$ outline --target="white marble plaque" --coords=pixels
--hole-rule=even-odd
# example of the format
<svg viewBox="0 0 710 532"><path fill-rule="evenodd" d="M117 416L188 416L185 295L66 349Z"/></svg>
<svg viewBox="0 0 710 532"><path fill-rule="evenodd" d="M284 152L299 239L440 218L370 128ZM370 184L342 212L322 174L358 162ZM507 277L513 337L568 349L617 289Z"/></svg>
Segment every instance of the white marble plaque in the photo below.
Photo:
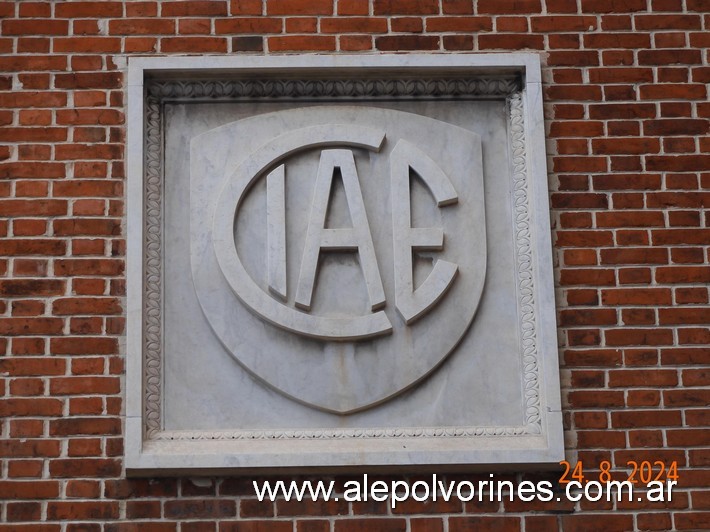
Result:
<svg viewBox="0 0 710 532"><path fill-rule="evenodd" d="M136 475L185 470L237 472L382 467L442 470L492 466L546 467L563 458L539 64L535 55L480 55L276 58L205 58L132 59L129 68L129 298L127 428L127 469Z"/></svg>

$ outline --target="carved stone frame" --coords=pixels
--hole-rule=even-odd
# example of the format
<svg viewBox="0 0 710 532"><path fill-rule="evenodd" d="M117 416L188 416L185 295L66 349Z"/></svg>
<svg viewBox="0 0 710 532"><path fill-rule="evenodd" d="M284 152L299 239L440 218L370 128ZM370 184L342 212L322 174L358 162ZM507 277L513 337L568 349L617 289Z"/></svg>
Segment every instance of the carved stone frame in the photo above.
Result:
<svg viewBox="0 0 710 532"><path fill-rule="evenodd" d="M371 56L131 58L129 66L128 135L128 306L126 410L126 471L137 474L173 473L179 471L238 471L360 467L377 465L400 469L409 465L432 466L437 471L465 466L479 468L494 464L511 467L556 465L563 456L550 234L539 58L532 54L489 54L481 55L443 55ZM391 98L506 99L509 115L509 156L512 178L520 347L526 420L521 426L382 429L166 431L162 424L162 339L163 106L166 101L221 101L297 100L307 98L347 99L360 96L370 99Z"/></svg>

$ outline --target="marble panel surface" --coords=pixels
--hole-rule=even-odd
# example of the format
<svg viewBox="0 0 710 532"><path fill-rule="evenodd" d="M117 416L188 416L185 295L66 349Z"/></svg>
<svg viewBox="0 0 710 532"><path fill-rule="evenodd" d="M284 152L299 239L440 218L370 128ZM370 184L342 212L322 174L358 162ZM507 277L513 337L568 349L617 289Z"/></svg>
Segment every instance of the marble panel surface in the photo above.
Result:
<svg viewBox="0 0 710 532"><path fill-rule="evenodd" d="M178 75L173 64L132 61L129 82L146 90L129 90L129 298L127 433L127 466L135 474L193 471L276 471L295 468L426 467L547 466L563 458L539 65L535 56L490 54L449 59L437 68L428 56L408 56L399 72L387 72L393 57L297 59L288 65L288 76L277 69L277 57L257 66L245 57L229 65L188 59ZM358 64L373 71L362 78L351 77Z"/></svg>

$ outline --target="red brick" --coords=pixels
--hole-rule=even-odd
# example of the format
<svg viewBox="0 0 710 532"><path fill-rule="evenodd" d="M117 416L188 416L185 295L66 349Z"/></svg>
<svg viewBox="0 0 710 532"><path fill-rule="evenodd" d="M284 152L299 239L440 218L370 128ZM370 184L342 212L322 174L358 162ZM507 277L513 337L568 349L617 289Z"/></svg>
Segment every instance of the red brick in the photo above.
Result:
<svg viewBox="0 0 710 532"><path fill-rule="evenodd" d="M588 85L575 85L567 84L548 87L545 92L550 99L558 100L579 101L598 101L602 100L602 92L600 87Z"/></svg>
<svg viewBox="0 0 710 532"><path fill-rule="evenodd" d="M600 212L596 214L597 227L609 227L613 228L628 227L663 227L665 224L663 213L660 211L627 211L625 212Z"/></svg>
<svg viewBox="0 0 710 532"><path fill-rule="evenodd" d="M216 500L179 500L167 501L165 504L165 517L174 519L187 518L219 518L232 517L236 515L236 504L234 500L220 499Z"/></svg>
<svg viewBox="0 0 710 532"><path fill-rule="evenodd" d="M72 280L72 293L78 295L103 295L105 292L106 282L102 279L92 279L76 278ZM90 241L80 247L81 242L73 242L73 254L96 254L100 252L87 245L95 241ZM97 243L103 250L103 241L98 240Z"/></svg>
<svg viewBox="0 0 710 532"><path fill-rule="evenodd" d="M628 407L651 407L660 405L660 393L655 390L629 390L627 393L627 400L626 402ZM648 433L656 434L656 431L636 431L634 435L636 442L632 441L630 432L630 444L633 446L642 446L646 447L655 446L662 446L662 436L658 430L658 438L649 435ZM656 443L656 439L660 440L660 443ZM643 444L639 443L642 439ZM642 432L645 434L638 434Z"/></svg>
<svg viewBox="0 0 710 532"><path fill-rule="evenodd" d="M160 44L161 51L165 53L195 52L212 53L227 52L227 40L222 38L214 37L169 37L161 39Z"/></svg>
<svg viewBox="0 0 710 532"><path fill-rule="evenodd" d="M118 503L114 501L101 501L79 502L80 501L64 502L53 501L48 503L47 508L47 518L53 520L72 520L74 521L88 519L88 520L105 519L118 519L119 511Z"/></svg>
<svg viewBox="0 0 710 532"><path fill-rule="evenodd" d="M160 2L162 16L172 17L175 16L181 17L186 16L223 16L227 15L227 4L223 1L197 0L189 0L187 1L164 1Z"/></svg>
<svg viewBox="0 0 710 532"><path fill-rule="evenodd" d="M615 276L613 270L603 269L566 269L561 271L561 277L560 281L563 286L574 285L582 285L607 286L615 284Z"/></svg>
<svg viewBox="0 0 710 532"><path fill-rule="evenodd" d="M605 330L604 335L608 346L616 346L647 345L649 346L660 345L671 345L673 341L672 329L636 329L624 328L623 329Z"/></svg>
<svg viewBox="0 0 710 532"><path fill-rule="evenodd" d="M615 289L611 290L607 289L602 290L602 303L606 305L622 305L626 306L631 305L655 305L672 304L671 291L668 289L655 288L643 289L638 289Z"/></svg>
<svg viewBox="0 0 710 532"><path fill-rule="evenodd" d="M587 33L583 36L585 48L606 49L627 49L651 47L651 40L649 35L642 33L609 33L604 32L600 33Z"/></svg>
<svg viewBox="0 0 710 532"><path fill-rule="evenodd" d="M160 482L156 482L151 479L131 479L124 478L117 480L105 480L105 496L109 498L125 499L132 498L136 498L177 497L177 484L175 479L164 479Z"/></svg>
<svg viewBox="0 0 710 532"><path fill-rule="evenodd" d="M323 33L387 33L387 19L383 18L365 17L350 17L348 18L327 18L321 19L320 28Z"/></svg>
<svg viewBox="0 0 710 532"><path fill-rule="evenodd" d="M58 88L71 89L105 89L118 88L121 86L122 76L121 72L103 72L99 73L94 72L90 73L57 74L55 78L55 85Z"/></svg>
<svg viewBox="0 0 710 532"><path fill-rule="evenodd" d="M2 21L2 35L67 35L69 30L69 26L68 21L47 19L17 20L6 19Z"/></svg>
<svg viewBox="0 0 710 532"><path fill-rule="evenodd" d="M27 110L21 110L19 114L19 124L28 126L37 125L51 125L52 113L50 110L35 110L29 109ZM25 148L25 146L20 146L20 148ZM45 147L49 149L49 146Z"/></svg>
<svg viewBox="0 0 710 532"><path fill-rule="evenodd" d="M624 394L620 391L610 391L606 390L600 391L588 391L576 390L568 392L568 401L570 406L574 408L599 408L620 407L624 405Z"/></svg>
<svg viewBox="0 0 710 532"><path fill-rule="evenodd" d="M261 502L254 499L241 499L239 506L239 515L244 518L267 517L274 517L273 503L265 501Z"/></svg>
<svg viewBox="0 0 710 532"><path fill-rule="evenodd" d="M108 337L78 337L74 338L70 337L64 338L52 338L50 346L51 352L55 354L84 355L113 354L117 352L118 346L116 339Z"/></svg>
<svg viewBox="0 0 710 532"><path fill-rule="evenodd" d="M28 417L47 416L62 416L63 402L57 399L51 398L33 398L29 399L21 398L15 399L0 399L0 413L3 417L16 416Z"/></svg>
<svg viewBox="0 0 710 532"><path fill-rule="evenodd" d="M562 310L560 313L560 326L599 325L614 325L618 322L615 309L581 309L579 310Z"/></svg>
<svg viewBox="0 0 710 532"><path fill-rule="evenodd" d="M426 30L429 32L467 32L492 31L492 19L488 17L428 17L426 20Z"/></svg>
<svg viewBox="0 0 710 532"><path fill-rule="evenodd" d="M678 426L682 425L681 412L677 410L630 410L628 411L611 412L612 426L616 428L626 428L639 427L646 428L651 427Z"/></svg>
<svg viewBox="0 0 710 532"><path fill-rule="evenodd" d="M575 427L582 429L599 429L608 427L606 412L600 411L595 412L593 411L580 411L574 413Z"/></svg>
<svg viewBox="0 0 710 532"><path fill-rule="evenodd" d="M644 11L646 8L646 2L643 0L582 0L581 6L583 12L600 13L619 13L640 11Z"/></svg>
<svg viewBox="0 0 710 532"><path fill-rule="evenodd" d="M333 14L333 2L329 0L268 0L266 10L267 15L329 15Z"/></svg>
<svg viewBox="0 0 710 532"><path fill-rule="evenodd" d="M597 23L596 17L592 16L534 16L530 18L531 28L533 32L582 32L596 29Z"/></svg>
<svg viewBox="0 0 710 532"><path fill-rule="evenodd" d="M296 18L287 18L285 21L285 29L286 33L316 33L318 26L318 19L315 17L298 17Z"/></svg>
<svg viewBox="0 0 710 532"><path fill-rule="evenodd" d="M280 516L284 517L289 516L308 516L331 515L347 515L349 511L347 502L343 500L337 501L302 501L290 500L292 501L279 500L276 504L276 513Z"/></svg>
<svg viewBox="0 0 710 532"><path fill-rule="evenodd" d="M637 308L632 308L630 309L623 309L621 315L622 316L621 321L624 325L655 325L657 322L654 311L653 309Z"/></svg>
<svg viewBox="0 0 710 532"><path fill-rule="evenodd" d="M710 513L706 512L691 512L687 513L674 513L674 522L677 530L705 530L710 529Z"/></svg>
<svg viewBox="0 0 710 532"><path fill-rule="evenodd" d="M580 48L580 44L581 40L579 36L574 34L552 34L548 36L548 42L551 49L562 49L569 48L576 49Z"/></svg>
<svg viewBox="0 0 710 532"><path fill-rule="evenodd" d="M516 517L502 516L495 517L483 516L468 516L464 517L449 517L449 530L452 532L481 532L508 531L512 532L521 530L521 525L520 518Z"/></svg>
<svg viewBox="0 0 710 532"><path fill-rule="evenodd" d="M583 229L592 227L592 214L588 212L562 212L560 215L560 227L565 228L578 228ZM581 177L580 175L575 177Z"/></svg>
<svg viewBox="0 0 710 532"><path fill-rule="evenodd" d="M269 50L275 52L300 51L329 51L335 49L335 38L330 36L314 35L312 36L295 36L269 37L268 42Z"/></svg>
<svg viewBox="0 0 710 532"><path fill-rule="evenodd" d="M59 483L56 481L0 481L0 491L3 495L3 499L48 499L56 497L59 493Z"/></svg>
<svg viewBox="0 0 710 532"><path fill-rule="evenodd" d="M516 50L529 49L542 50L544 47L543 35L517 34L481 34L479 37L479 47L481 50L494 49L509 49Z"/></svg>
<svg viewBox="0 0 710 532"><path fill-rule="evenodd" d="M34 397L43 394L45 389L44 382L40 379L14 379L9 382L10 395L17 397Z"/></svg>
<svg viewBox="0 0 710 532"><path fill-rule="evenodd" d="M9 336L24 335L40 335L57 334L61 332L63 325L63 321L58 318L0 318L0 334Z"/></svg>
<svg viewBox="0 0 710 532"><path fill-rule="evenodd" d="M590 249L573 249L564 251L564 259L565 265L573 266L576 265L585 265L592 266L597 264L597 255L596 250Z"/></svg>
<svg viewBox="0 0 710 532"><path fill-rule="evenodd" d="M369 0L339 0L337 3L338 15L369 15Z"/></svg>
<svg viewBox="0 0 710 532"><path fill-rule="evenodd" d="M50 461L49 467L49 471L52 476L57 478L96 477L115 477L119 475L121 471L121 465L120 461L111 459L87 458L83 459L75 458L69 459L55 459Z"/></svg>
<svg viewBox="0 0 710 532"><path fill-rule="evenodd" d="M71 365L71 373L74 375L100 375L104 373L104 357L97 357L95 358L73 358ZM102 321L98 318L99 323Z"/></svg>
<svg viewBox="0 0 710 532"><path fill-rule="evenodd" d="M232 521L220 520L220 532L293 532L293 522L284 520L244 520Z"/></svg>
<svg viewBox="0 0 710 532"><path fill-rule="evenodd" d="M553 208L564 209L587 209L606 208L608 203L606 194L582 193L554 193L551 197L551 201Z"/></svg>
<svg viewBox="0 0 710 532"><path fill-rule="evenodd" d="M706 369L689 369L683 370L682 377L683 385L688 386L706 386L710 384L710 370Z"/></svg>
<svg viewBox="0 0 710 532"><path fill-rule="evenodd" d="M605 374L603 371L593 370L573 370L571 373L571 378L570 382L572 387L577 388L600 388L604 386L605 378Z"/></svg>
<svg viewBox="0 0 710 532"><path fill-rule="evenodd" d="M661 324L681 324L685 325L698 324L706 324L710 323L710 309L706 308L697 308L679 307L677 308L669 308L659 309L659 319Z"/></svg>
<svg viewBox="0 0 710 532"><path fill-rule="evenodd" d="M664 99L668 100L679 99L686 99L690 100L699 99L705 99L707 94L706 86L703 84L667 84L647 85L642 85L639 89L641 100L651 100Z"/></svg>
<svg viewBox="0 0 710 532"><path fill-rule="evenodd" d="M111 259L65 259L65 260L55 260L55 274L62 276L89 275L100 275L111 276L118 275L123 272L124 265L122 261ZM2 244L0 241L0 249L2 249Z"/></svg>
<svg viewBox="0 0 710 532"><path fill-rule="evenodd" d="M580 289L578 290L566 290L567 304L571 306L580 305L598 305L598 295L596 289Z"/></svg>
<svg viewBox="0 0 710 532"><path fill-rule="evenodd" d="M370 518L366 519L347 519L335 520L334 532L367 532L375 530L379 532L404 532L406 529L406 520L398 518Z"/></svg>
<svg viewBox="0 0 710 532"><path fill-rule="evenodd" d="M72 417L68 418L54 420L50 422L50 434L54 436L87 435L96 435L96 436L120 434L121 428L121 420L118 418L96 417L91 417L81 418ZM85 377L73 379L78 383L82 379L88 379ZM72 379L63 379L67 381Z"/></svg>
<svg viewBox="0 0 710 532"><path fill-rule="evenodd" d="M129 501L126 506L126 517L129 519L159 519L161 516L161 505L160 501Z"/></svg>
<svg viewBox="0 0 710 532"><path fill-rule="evenodd" d="M58 299L53 302L53 313L56 315L70 315L74 314L81 315L104 314L118 314L121 310L120 302L114 298L66 298L64 299Z"/></svg>
<svg viewBox="0 0 710 532"><path fill-rule="evenodd" d="M625 448L626 444L626 434L622 431L612 431L608 430L598 431L590 431L580 431L577 436L578 439L577 444L579 449L595 448L608 449L621 448Z"/></svg>
<svg viewBox="0 0 710 532"><path fill-rule="evenodd" d="M595 514L593 520L586 515L581 514L575 515L565 515L561 517L561 530L572 532L593 532L597 530L601 530L619 532L626 530L633 529L633 516L630 514L613 514Z"/></svg>
<svg viewBox="0 0 710 532"><path fill-rule="evenodd" d="M136 520L131 522L116 522L107 524L103 527L105 532L176 532L177 530L178 523L174 522L157 522L153 520L149 521L144 521Z"/></svg>
<svg viewBox="0 0 710 532"><path fill-rule="evenodd" d="M675 348L671 349L664 349L662 352L662 363L666 365L693 364L705 364L710 353L709 349L699 348Z"/></svg>
<svg viewBox="0 0 710 532"><path fill-rule="evenodd" d="M710 389L687 389L685 390L669 390L664 392L664 400L666 405L671 406L705 406L710 404Z"/></svg>
<svg viewBox="0 0 710 532"><path fill-rule="evenodd" d="M558 231L557 234L556 246L561 248L566 247L592 247L609 246L613 245L613 234L608 231Z"/></svg>
<svg viewBox="0 0 710 532"><path fill-rule="evenodd" d="M708 426L710 423L710 409L696 409L692 410L686 410L686 424L690 426Z"/></svg>
<svg viewBox="0 0 710 532"><path fill-rule="evenodd" d="M442 0L442 12L445 14L453 14L464 15L473 13L473 6L471 2L467 0Z"/></svg>
<svg viewBox="0 0 710 532"><path fill-rule="evenodd" d="M706 245L710 240L710 229L670 229L666 230L654 230L652 234L653 245L678 245L683 244Z"/></svg>
<svg viewBox="0 0 710 532"><path fill-rule="evenodd" d="M60 18L75 18L108 17L118 17L122 16L122 3L111 1L77 1L75 2L57 4L55 8L55 17Z"/></svg>
<svg viewBox="0 0 710 532"><path fill-rule="evenodd" d="M99 52L110 53L117 53L121 51L121 42L120 38L96 36L88 37L78 37L74 36L69 38L57 38L53 39L53 51L62 53L75 52L95 53ZM87 86L79 84L77 88L100 88L104 85L92 85ZM96 73L89 74L78 74L75 76L100 75ZM61 78L64 80L69 78Z"/></svg>
<svg viewBox="0 0 710 532"><path fill-rule="evenodd" d="M4 358L0 359L0 371L14 377L23 376L41 376L60 375L65 373L66 364L63 359L40 357L26 357L16 358L13 357L9 358Z"/></svg>
<svg viewBox="0 0 710 532"><path fill-rule="evenodd" d="M394 18L390 18L390 25L392 32L422 33L424 29L423 19L418 17L398 17Z"/></svg>
<svg viewBox="0 0 710 532"><path fill-rule="evenodd" d="M584 173L599 172L603 172L607 171L607 157L569 157L553 157L553 170L557 172L579 172ZM606 200L600 200L600 202L606 202Z"/></svg>
<svg viewBox="0 0 710 532"><path fill-rule="evenodd" d="M60 455L60 444L59 440L31 439L32 440L23 439L21 440L5 440L0 443L0 456L7 458L30 457L55 457Z"/></svg>
<svg viewBox="0 0 710 532"><path fill-rule="evenodd" d="M639 65L645 65L690 64L700 64L702 61L702 55L700 50L670 49L662 50L640 50L638 53L638 61Z"/></svg>
<svg viewBox="0 0 710 532"><path fill-rule="evenodd" d="M381 51L416 50L435 50L439 48L439 37L426 35L398 35L396 36L386 36L376 37L375 42L375 47Z"/></svg>
<svg viewBox="0 0 710 532"><path fill-rule="evenodd" d="M703 429L682 429L680 430L669 430L666 432L667 436L668 446L673 447L698 447L705 446L707 441L707 432Z"/></svg>
<svg viewBox="0 0 710 532"><path fill-rule="evenodd" d="M178 28L177 32L180 34L201 34L206 35L211 33L211 19L182 19L178 21Z"/></svg>
<svg viewBox="0 0 710 532"><path fill-rule="evenodd" d="M21 127L15 128L11 127L7 127L0 130L0 142L15 141L44 142L55 142L67 140L67 132L63 128L49 127Z"/></svg>
<svg viewBox="0 0 710 532"><path fill-rule="evenodd" d="M658 30L681 29L700 29L701 25L701 18L696 15L692 15L648 14L634 15L636 30Z"/></svg>
<svg viewBox="0 0 710 532"><path fill-rule="evenodd" d="M674 226L700 226L701 224L699 212L689 211L672 211L668 213L669 225ZM672 260L675 262L683 262L683 260L676 260L673 256L673 251L677 251L672 249ZM692 260L689 262L704 262L702 260ZM691 252L695 254L695 251Z"/></svg>
<svg viewBox="0 0 710 532"><path fill-rule="evenodd" d="M37 502L7 502L7 522L32 521L39 521L41 516L41 503Z"/></svg>
<svg viewBox="0 0 710 532"><path fill-rule="evenodd" d="M435 0L374 0L373 9L375 15L418 15L437 14L439 10L439 3Z"/></svg>
<svg viewBox="0 0 710 532"><path fill-rule="evenodd" d="M444 49L449 50L472 50L474 46L473 40L473 36L463 35L443 35L443 45Z"/></svg>
<svg viewBox="0 0 710 532"><path fill-rule="evenodd" d="M678 383L677 372L674 370L660 370L656 369L650 370L643 370L636 369L632 370L615 370L609 372L609 387L655 387L676 386Z"/></svg>
<svg viewBox="0 0 710 532"><path fill-rule="evenodd" d="M710 329L700 328L683 328L678 331L679 343L682 344L701 344L710 343Z"/></svg>
<svg viewBox="0 0 710 532"><path fill-rule="evenodd" d="M157 51L158 41L156 38L133 37L134 38L128 37L124 39L124 51L127 53L144 53L148 52L151 53Z"/></svg>
<svg viewBox="0 0 710 532"><path fill-rule="evenodd" d="M218 34L243 33L261 34L268 33L281 33L283 30L283 24L282 19L276 18L250 17L237 17L228 19L219 19L215 21L215 32Z"/></svg>
<svg viewBox="0 0 710 532"><path fill-rule="evenodd" d="M123 114L117 110L109 109L73 109L71 110L58 110L56 113L56 119L58 124L75 125L117 125L123 123Z"/></svg>
<svg viewBox="0 0 710 532"><path fill-rule="evenodd" d="M568 329L567 334L568 346L599 346L601 343L601 335L599 329Z"/></svg>
<svg viewBox="0 0 710 532"><path fill-rule="evenodd" d="M21 280L0 280L0 291L6 297L46 296L59 295L65 291L65 282L61 280L41 279L25 279Z"/></svg>
<svg viewBox="0 0 710 532"><path fill-rule="evenodd" d="M558 121L551 124L550 129L550 136L554 138L558 137L601 136L604 130L604 126L602 122L586 121Z"/></svg>

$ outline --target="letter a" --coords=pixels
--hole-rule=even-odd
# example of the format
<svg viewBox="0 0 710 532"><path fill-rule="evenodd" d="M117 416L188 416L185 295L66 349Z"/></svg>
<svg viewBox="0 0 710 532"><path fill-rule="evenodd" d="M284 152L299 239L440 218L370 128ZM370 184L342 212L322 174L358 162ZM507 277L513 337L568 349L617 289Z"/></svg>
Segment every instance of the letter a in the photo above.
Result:
<svg viewBox="0 0 710 532"><path fill-rule="evenodd" d="M373 312L385 304L385 296L379 272L370 230L353 155L350 150L333 149L322 151L318 170L295 300L296 306L306 310L310 309L320 253L321 249L330 250L357 251ZM335 168L340 170L353 228L325 229L326 217Z"/></svg>

